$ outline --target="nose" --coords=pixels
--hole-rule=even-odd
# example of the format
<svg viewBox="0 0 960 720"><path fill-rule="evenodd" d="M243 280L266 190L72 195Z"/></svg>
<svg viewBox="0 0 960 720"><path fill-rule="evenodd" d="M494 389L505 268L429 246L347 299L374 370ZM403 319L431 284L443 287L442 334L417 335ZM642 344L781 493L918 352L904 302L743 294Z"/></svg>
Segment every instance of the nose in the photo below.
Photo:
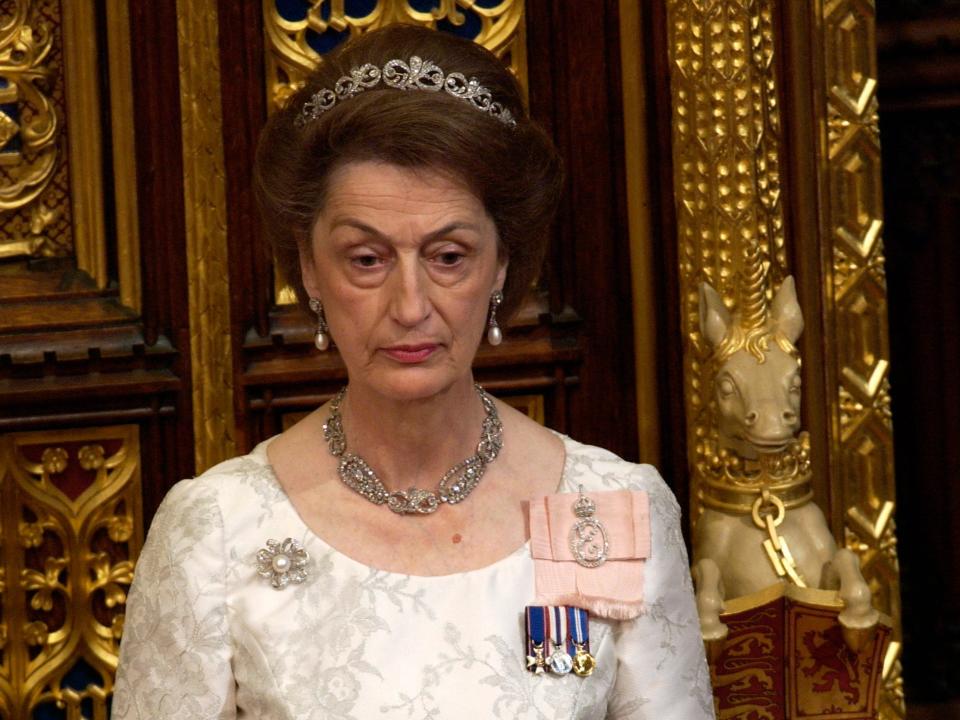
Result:
<svg viewBox="0 0 960 720"><path fill-rule="evenodd" d="M418 262L405 262L401 259L392 279L391 315L396 322L405 327L414 327L430 316L431 306L426 287L428 280Z"/></svg>
<svg viewBox="0 0 960 720"><path fill-rule="evenodd" d="M758 419L758 413L755 411L751 411L746 413L744 417L744 421L747 426L751 427L755 425Z"/></svg>
<svg viewBox="0 0 960 720"><path fill-rule="evenodd" d="M788 409L783 411L782 416L783 421L788 425L791 425L797 422L797 413L793 411Z"/></svg>

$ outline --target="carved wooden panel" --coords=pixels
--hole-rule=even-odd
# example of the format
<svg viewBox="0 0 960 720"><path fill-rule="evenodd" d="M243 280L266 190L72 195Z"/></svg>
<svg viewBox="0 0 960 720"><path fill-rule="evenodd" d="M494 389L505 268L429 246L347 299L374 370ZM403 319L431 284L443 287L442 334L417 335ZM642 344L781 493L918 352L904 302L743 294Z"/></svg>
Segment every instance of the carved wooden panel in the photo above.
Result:
<svg viewBox="0 0 960 720"><path fill-rule="evenodd" d="M0 715L4 718L63 717L106 720L123 617L123 605L144 530L142 506L149 518L172 482L193 472L188 380L182 380L189 356L182 222L183 194L179 157L169 151L180 146L176 61L176 18L161 7L111 0L93 3L12 0L3 3L0 24L0 112L19 127L0 146L8 156L0 171L0 195L14 196L45 155L40 136L47 131L57 163L52 177L32 201L17 208L0 208L4 241L16 237L15 224L33 250L0 256L0 627ZM52 99L55 121L44 123L41 93ZM131 37L149 37L156 42L131 44Z"/></svg>
<svg viewBox="0 0 960 720"><path fill-rule="evenodd" d="M106 718L123 624L126 593L132 579L134 562L142 543L142 526L139 434L136 425L104 428L0 435L0 617L0 716L7 718L35 717L35 713L66 712L66 717Z"/></svg>

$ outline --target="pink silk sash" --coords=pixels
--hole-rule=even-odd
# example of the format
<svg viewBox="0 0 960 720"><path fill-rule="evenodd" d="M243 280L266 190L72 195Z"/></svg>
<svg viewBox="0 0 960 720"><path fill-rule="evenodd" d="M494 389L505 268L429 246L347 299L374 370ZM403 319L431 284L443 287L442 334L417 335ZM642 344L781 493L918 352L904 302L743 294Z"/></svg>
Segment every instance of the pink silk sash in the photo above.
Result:
<svg viewBox="0 0 960 720"><path fill-rule="evenodd" d="M570 533L577 520L572 508L579 497L578 493L553 494L531 500L529 511L531 539L531 551L535 566L536 603L546 605L569 605L586 608L595 616L621 620L637 617L643 608L643 567L650 550L649 507L647 493L640 491L620 490L584 493L597 505L594 517L603 524L610 545L606 562L595 568L583 567L576 562L570 547Z"/></svg>

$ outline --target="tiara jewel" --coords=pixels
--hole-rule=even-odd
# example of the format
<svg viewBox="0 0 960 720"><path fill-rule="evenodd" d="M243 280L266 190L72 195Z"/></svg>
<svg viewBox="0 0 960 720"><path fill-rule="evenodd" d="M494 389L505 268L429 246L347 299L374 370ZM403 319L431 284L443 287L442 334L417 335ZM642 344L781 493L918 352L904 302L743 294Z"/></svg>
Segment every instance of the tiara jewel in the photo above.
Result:
<svg viewBox="0 0 960 720"><path fill-rule="evenodd" d="M479 111L486 113L510 127L516 127L516 121L509 110L500 103L493 100L491 92L475 78L468 78L456 72L445 75L442 69L434 63L413 55L408 63L400 59L387 60L382 69L369 63L351 69L349 73L338 80L332 89L324 88L315 93L304 105L297 119L297 125L302 127L334 107L337 103L382 83L390 87L405 91L418 90L433 92L443 91L452 96L468 102Z"/></svg>

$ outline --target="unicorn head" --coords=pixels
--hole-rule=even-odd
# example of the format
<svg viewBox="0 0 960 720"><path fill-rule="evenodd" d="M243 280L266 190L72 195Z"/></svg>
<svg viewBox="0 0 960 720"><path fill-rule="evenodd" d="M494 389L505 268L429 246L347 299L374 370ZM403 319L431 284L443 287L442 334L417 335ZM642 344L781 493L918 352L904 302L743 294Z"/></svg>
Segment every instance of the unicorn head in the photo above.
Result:
<svg viewBox="0 0 960 720"><path fill-rule="evenodd" d="M700 332L713 348L716 368L714 388L718 418L719 446L731 449L744 458L755 458L761 454L781 451L794 439L800 424L801 377L799 355L794 344L803 330L803 320L792 277L785 278L768 309L763 289L763 273L749 273L741 288L739 308L731 315L718 293L707 283L701 284L699 298Z"/></svg>

